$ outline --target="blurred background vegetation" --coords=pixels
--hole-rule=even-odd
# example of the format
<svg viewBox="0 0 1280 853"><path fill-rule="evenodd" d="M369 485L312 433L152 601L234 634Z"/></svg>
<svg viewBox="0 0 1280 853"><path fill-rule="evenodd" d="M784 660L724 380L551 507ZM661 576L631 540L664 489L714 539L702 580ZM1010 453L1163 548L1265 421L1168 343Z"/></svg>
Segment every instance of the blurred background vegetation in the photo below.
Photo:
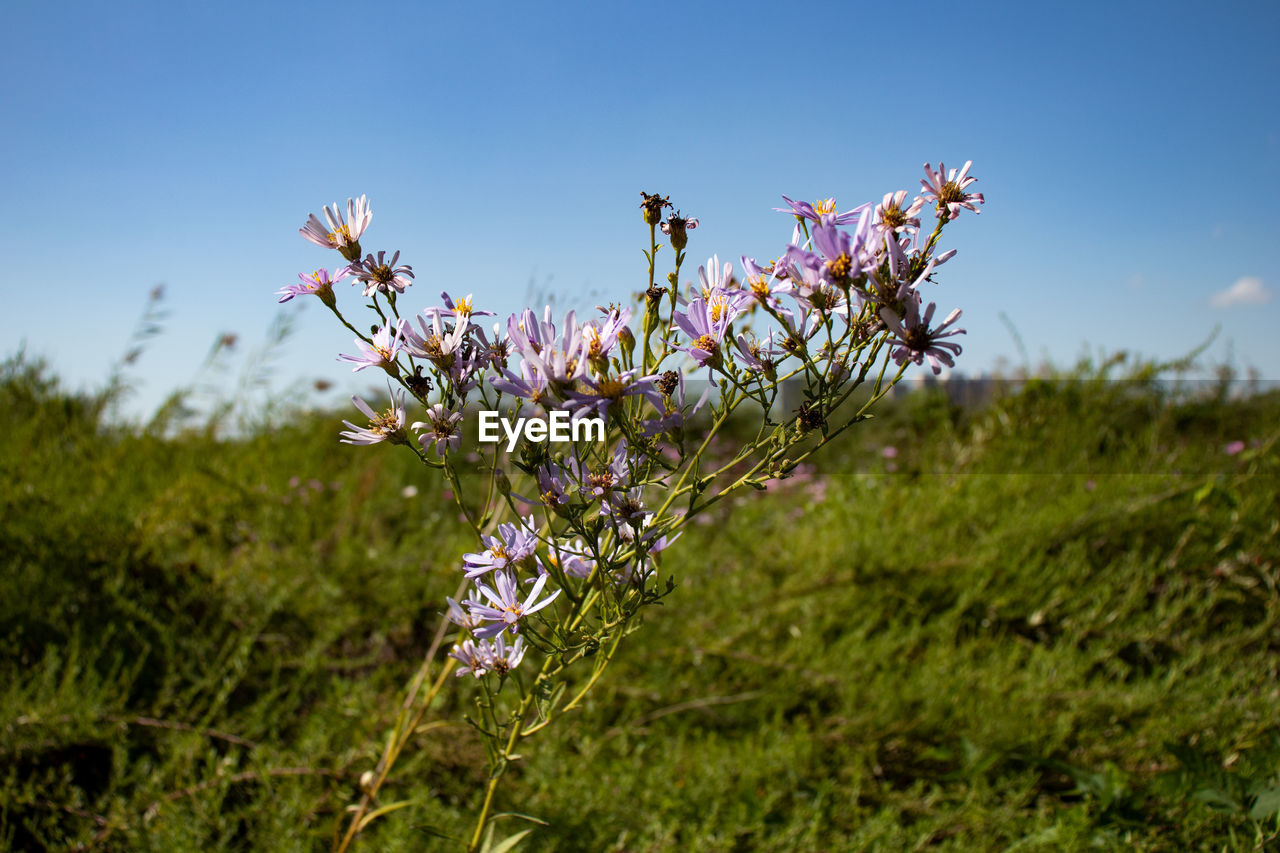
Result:
<svg viewBox="0 0 1280 853"><path fill-rule="evenodd" d="M1276 840L1280 807L1278 570L1280 394L1233 395L1227 382L1175 388L1156 367L1115 359L1000 387L962 405L941 386L900 396L814 468L717 508L663 557L680 586L629 641L580 714L530 740L497 805L541 820L526 849L564 851L1259 849ZM128 355L103 392L67 392L39 361L18 355L0 366L0 685L0 844L16 850L323 850L356 794L457 583L461 553L473 548L440 484L405 451L338 445L341 413L307 411L286 400L258 407L216 406L197 417L181 394L142 426L113 416ZM465 723L470 683L459 679L396 767L383 796L415 804L370 826L360 850L433 850L470 827L484 775L484 753Z"/></svg>

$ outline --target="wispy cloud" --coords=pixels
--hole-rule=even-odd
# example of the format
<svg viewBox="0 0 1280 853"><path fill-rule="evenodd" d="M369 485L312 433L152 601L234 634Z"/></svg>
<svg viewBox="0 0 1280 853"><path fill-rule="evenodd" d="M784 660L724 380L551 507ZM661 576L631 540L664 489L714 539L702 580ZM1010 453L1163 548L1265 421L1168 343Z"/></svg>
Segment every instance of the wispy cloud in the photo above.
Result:
<svg viewBox="0 0 1280 853"><path fill-rule="evenodd" d="M1212 295L1211 302L1213 307L1223 308L1235 305L1262 304L1271 300L1272 294L1265 286L1262 280L1256 277L1242 277L1228 288Z"/></svg>

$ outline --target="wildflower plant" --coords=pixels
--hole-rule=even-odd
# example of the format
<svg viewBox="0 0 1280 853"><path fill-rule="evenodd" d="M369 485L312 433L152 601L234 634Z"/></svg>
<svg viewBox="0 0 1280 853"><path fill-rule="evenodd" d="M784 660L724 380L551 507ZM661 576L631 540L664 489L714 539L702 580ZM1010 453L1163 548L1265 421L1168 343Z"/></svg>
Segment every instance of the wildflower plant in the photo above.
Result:
<svg viewBox="0 0 1280 853"><path fill-rule="evenodd" d="M810 203L783 198L796 224L774 261L741 258L742 279L714 254L682 295L680 284L690 234L699 220L670 212L670 197L642 192L641 214L648 231L648 279L637 308L612 305L590 318L526 309L485 330L476 320L495 316L475 305L473 294L405 311L415 274L396 250L361 253L373 212L365 198L323 210L328 227L312 214L299 232L316 246L338 251L345 261L332 276L322 269L279 291L281 301L314 294L355 337L359 354L337 356L358 370L380 367L392 385L390 406L381 412L357 396L352 401L369 425L346 422L339 440L356 445L399 444L439 473L475 537L475 551L455 555L458 591L443 602L434 641L411 684L375 769L363 775L361 795L334 841L344 851L371 822L409 803L381 804L380 789L437 695L456 673L472 700L467 720L484 743L489 769L473 831L456 841L466 850L511 849L529 830L495 840L494 803L499 784L525 740L579 708L645 610L676 590L678 578L663 570L662 555L694 517L743 489L766 490L863 419L913 365L928 362L935 374L960 354L958 308L932 328L936 305L922 294L954 253L937 248L945 226L984 202L966 165L959 171L925 165L924 194L907 204L905 190L839 213L833 199ZM476 411L495 412L509 421L599 418L605 432L557 444L536 441L475 443L481 462L461 452ZM343 315L337 294L344 280L358 287L370 316L365 332ZM750 437L728 454L711 452L731 418L754 418ZM803 398L793 411L781 408L783 382L802 386ZM659 280L660 232L675 253L671 271ZM685 391L690 379L707 379L705 393ZM926 235L920 215L932 210L935 225Z"/></svg>

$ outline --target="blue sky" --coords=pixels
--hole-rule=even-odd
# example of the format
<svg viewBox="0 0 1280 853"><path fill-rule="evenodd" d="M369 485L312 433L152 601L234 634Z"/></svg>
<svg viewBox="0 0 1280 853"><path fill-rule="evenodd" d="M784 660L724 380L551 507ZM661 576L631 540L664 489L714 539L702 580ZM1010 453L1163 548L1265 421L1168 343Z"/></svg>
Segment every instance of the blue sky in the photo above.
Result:
<svg viewBox="0 0 1280 853"><path fill-rule="evenodd" d="M353 350L350 335L315 304L276 304L273 293L303 272L338 260L297 236L307 214L364 192L375 212L364 248L399 250L419 275L406 304L425 308L445 289L505 313L522 307L531 279L557 292L559 306L585 308L641 290L647 234L638 212L639 191L660 192L703 223L690 240L688 274L707 257L777 256L789 238L791 220L772 211L784 193L795 198L837 197L843 209L895 189L918 190L924 161L972 161L987 208L947 229L956 257L929 298L964 311L962 371L976 373L1021 361L1001 313L1016 327L1033 360L1069 364L1085 351L1128 349L1148 356L1177 357L1222 328L1206 358L1280 379L1277 290L1268 237L1280 230L1279 4L881 4L657 3L453 4L42 3L14 0L0 42L6 202L0 214L0 241L6 257L0 351L44 354L73 386L100 384L124 348L150 288L166 284L167 326L136 366L135 411L144 411L194 375L218 334L239 333L242 351L260 342L279 311L302 312L272 378L278 388L305 388L318 377L339 383L333 394L368 385L334 359Z"/></svg>

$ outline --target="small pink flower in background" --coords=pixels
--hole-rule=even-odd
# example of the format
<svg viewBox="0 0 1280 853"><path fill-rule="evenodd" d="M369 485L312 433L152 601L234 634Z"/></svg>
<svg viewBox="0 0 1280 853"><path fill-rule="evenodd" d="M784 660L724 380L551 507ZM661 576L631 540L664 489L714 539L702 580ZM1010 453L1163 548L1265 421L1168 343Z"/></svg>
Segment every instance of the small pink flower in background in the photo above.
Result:
<svg viewBox="0 0 1280 853"><path fill-rule="evenodd" d="M828 483L827 479L817 479L805 486L805 491L811 500L816 503L820 503L825 501L827 497Z"/></svg>
<svg viewBox="0 0 1280 853"><path fill-rule="evenodd" d="M898 455L898 451L896 447L892 445L886 445L881 449L881 454L884 459L895 459Z"/></svg>
<svg viewBox="0 0 1280 853"><path fill-rule="evenodd" d="M1086 490L1091 492L1096 489L1096 481L1091 478L1085 482L1084 487Z"/></svg>
<svg viewBox="0 0 1280 853"><path fill-rule="evenodd" d="M1235 456L1242 452L1246 449L1246 443L1240 440L1236 440L1229 443L1223 448L1223 452L1229 456Z"/></svg>

